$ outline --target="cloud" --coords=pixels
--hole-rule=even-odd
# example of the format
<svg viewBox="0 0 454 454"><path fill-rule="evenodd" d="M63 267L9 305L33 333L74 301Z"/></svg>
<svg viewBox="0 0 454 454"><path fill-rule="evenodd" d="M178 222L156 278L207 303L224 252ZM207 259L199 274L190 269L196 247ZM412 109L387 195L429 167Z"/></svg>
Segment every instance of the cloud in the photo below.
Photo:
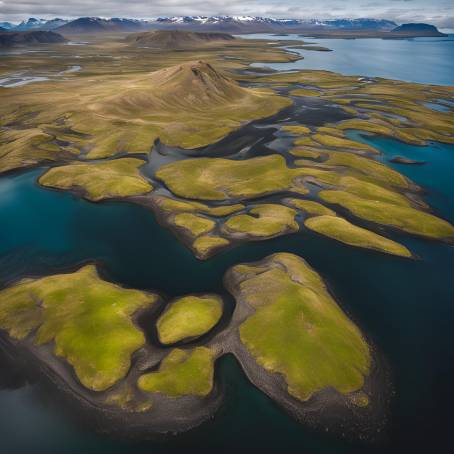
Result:
<svg viewBox="0 0 454 454"><path fill-rule="evenodd" d="M454 6L451 0L433 0L429 3L425 0L320 0L316 3L312 0L286 0L284 4L281 0L204 0L47 0L0 0L0 20L18 21L31 16L48 18L55 17L71 18L85 16L148 18L159 16L186 15L216 15L220 14L237 15L258 15L275 17L310 18L354 17L368 17L385 18L401 21L423 20L435 18L439 23L449 21L454 15ZM444 12L440 18L440 11Z"/></svg>

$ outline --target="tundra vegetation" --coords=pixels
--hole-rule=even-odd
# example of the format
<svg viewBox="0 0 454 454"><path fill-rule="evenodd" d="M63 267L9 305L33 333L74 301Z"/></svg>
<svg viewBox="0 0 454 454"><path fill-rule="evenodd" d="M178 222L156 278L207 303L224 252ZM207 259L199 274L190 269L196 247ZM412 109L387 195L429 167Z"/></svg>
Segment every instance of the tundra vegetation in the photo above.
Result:
<svg viewBox="0 0 454 454"><path fill-rule="evenodd" d="M239 334L241 341L255 361L268 372L282 374L285 378L288 393L301 401L307 400L316 392L329 387L346 394L360 390L363 386L365 377L369 375L371 363L371 353L367 343L357 328L340 309L330 295L320 277L300 258L291 254L282 253L273 255L258 263L234 266L228 273L229 288L237 300L254 310L239 327Z"/></svg>
<svg viewBox="0 0 454 454"><path fill-rule="evenodd" d="M74 273L50 276L38 279L24 279L13 286L1 291L0 318L0 327L8 332L11 337L21 340L31 336L33 344L42 345L54 342L54 354L67 360L73 367L80 382L89 389L100 391L107 389L125 376L130 366L132 354L145 344L145 336L132 320L133 313L153 305L158 299L157 295L135 290L125 289L100 279L94 266L89 265Z"/></svg>
<svg viewBox="0 0 454 454"><path fill-rule="evenodd" d="M206 333L215 326L221 317L223 304L221 299L215 295L204 295L200 296L188 296L177 299L169 304L165 312L159 318L157 322L157 327L158 337L161 343L166 344L172 344L187 339L198 337Z"/></svg>

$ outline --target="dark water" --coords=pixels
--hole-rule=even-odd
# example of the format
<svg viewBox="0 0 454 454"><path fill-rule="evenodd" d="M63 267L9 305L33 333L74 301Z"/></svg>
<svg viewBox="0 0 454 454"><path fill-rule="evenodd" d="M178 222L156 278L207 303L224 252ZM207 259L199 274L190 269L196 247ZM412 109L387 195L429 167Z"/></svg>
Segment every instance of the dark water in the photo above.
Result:
<svg viewBox="0 0 454 454"><path fill-rule="evenodd" d="M222 277L226 269L235 263L260 259L273 252L288 251L304 257L327 281L344 308L383 352L390 364L395 390L386 440L382 444L367 446L333 438L328 434L313 432L294 422L270 400L248 383L235 360L230 357L223 358L217 366L226 389L226 402L217 417L193 432L161 442L131 443L97 435L74 421L61 405L38 384L24 385L23 372L4 356L0 357L0 439L1 453L132 453L217 452L300 452L321 453L410 452L440 448L451 436L454 372L454 288L450 279L454 276L454 247L397 234L389 234L417 253L420 259L412 261L356 249L305 232L268 241L248 244L224 253L206 262L199 262L167 231L158 226L152 214L144 208L124 203L93 204L64 193L39 188L35 182L42 169L0 177L0 285L25 274L43 275L89 260L99 260L108 276L128 286L161 290L171 295L203 291L222 291ZM430 189L430 201L442 216L454 219L452 171L454 147L435 145L415 149L388 139L365 137L364 140L384 151L387 157L397 154L427 160L430 166L399 166L399 170Z"/></svg>

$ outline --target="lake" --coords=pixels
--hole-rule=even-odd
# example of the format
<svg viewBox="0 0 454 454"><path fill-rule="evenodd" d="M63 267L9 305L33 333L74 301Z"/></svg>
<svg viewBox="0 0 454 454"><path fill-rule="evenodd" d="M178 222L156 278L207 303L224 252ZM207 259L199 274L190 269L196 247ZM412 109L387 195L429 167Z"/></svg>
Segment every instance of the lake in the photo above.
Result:
<svg viewBox="0 0 454 454"><path fill-rule="evenodd" d="M445 85L454 85L454 34L443 38L420 38L397 40L369 39L321 39L303 38L298 35L276 36L269 34L241 35L245 38L258 39L266 39L271 42L275 41L296 39L314 43L333 50L330 52L311 51L288 48L303 56L304 60L288 63L268 63L258 66L266 66L281 71L300 69L313 69L334 71L346 75L354 75L397 79L412 82Z"/></svg>

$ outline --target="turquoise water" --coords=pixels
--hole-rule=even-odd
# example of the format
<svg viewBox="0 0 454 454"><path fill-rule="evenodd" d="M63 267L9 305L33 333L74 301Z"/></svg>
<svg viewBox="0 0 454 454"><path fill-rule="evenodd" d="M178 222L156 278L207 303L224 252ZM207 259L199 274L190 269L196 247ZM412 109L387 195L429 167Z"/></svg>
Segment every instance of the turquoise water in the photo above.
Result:
<svg viewBox="0 0 454 454"><path fill-rule="evenodd" d="M296 69L322 69L341 73L347 75L353 75L390 78L413 82L446 85L454 85L454 34L444 38L419 38L403 40L361 39L350 40L338 39L320 39L304 38L304 40L316 43L333 50L332 52L307 51L299 49L291 49L301 55L305 59L290 63L266 63L265 66L278 70L286 71ZM279 37L267 34L254 34L243 37L266 39L271 42L280 40L301 39L298 35Z"/></svg>
<svg viewBox="0 0 454 454"><path fill-rule="evenodd" d="M445 403L454 379L453 361L454 329L454 290L449 283L454 271L454 247L395 234L390 236L406 244L421 258L415 262L345 246L309 233L300 233L268 241L244 245L204 262L197 261L169 232L158 225L150 211L127 203L104 203L96 205L67 194L40 188L35 183L42 169L0 177L0 216L2 223L0 234L0 284L18 275L50 273L62 267L96 259L111 277L126 285L161 290L171 295L197 291L223 291L221 280L226 268L238 262L256 260L276 251L288 251L301 255L325 278L341 304L375 343L389 361L395 386L388 440L382 445L368 447L369 452L401 452L426 446L434 447L445 436L450 412ZM312 432L293 421L269 399L249 384L235 360L227 356L218 365L227 394L226 403L216 418L190 433L172 438L164 442L127 442L96 435L73 420L56 401L37 385L22 386L11 364L1 369L13 375L14 390L7 384L0 392L0 439L7 452L22 453L36 452L53 453L174 453L183 449L187 452L275 452L279 450L330 453L363 453L364 446ZM431 201L442 216L454 218L454 210L451 204L452 183L437 177L437 171L451 165L454 147L435 145L420 150L438 163L432 171L414 178L422 184L423 180L438 190L430 192ZM392 155L393 151L411 153L399 142L369 137L362 139ZM423 171L425 166L418 168L407 166L400 170L406 173Z"/></svg>
<svg viewBox="0 0 454 454"><path fill-rule="evenodd" d="M432 143L426 147L410 145L386 137L374 137L356 132L351 132L347 135L351 138L373 146L381 153L378 159L385 164L408 176L413 181L422 187L426 193L425 197L428 202L438 213L454 223L454 159L453 146L439 143ZM389 160L398 156L408 158L417 161L424 161L425 165L413 165L393 163Z"/></svg>

